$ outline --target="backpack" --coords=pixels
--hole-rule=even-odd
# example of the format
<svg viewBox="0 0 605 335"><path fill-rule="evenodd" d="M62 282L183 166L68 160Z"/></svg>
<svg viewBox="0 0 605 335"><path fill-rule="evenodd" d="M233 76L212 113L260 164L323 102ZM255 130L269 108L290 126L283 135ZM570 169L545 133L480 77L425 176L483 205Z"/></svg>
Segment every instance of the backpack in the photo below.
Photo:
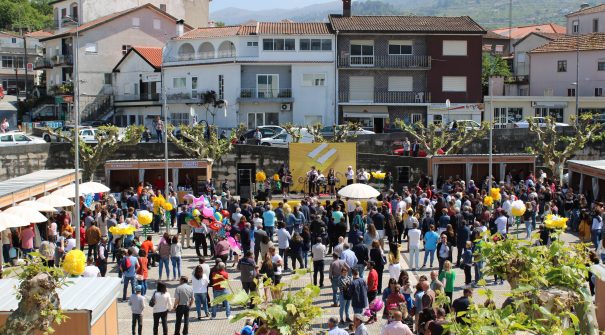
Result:
<svg viewBox="0 0 605 335"><path fill-rule="evenodd" d="M122 261L120 264L120 269L123 273L128 271L132 265L132 263L129 256L126 256Z"/></svg>

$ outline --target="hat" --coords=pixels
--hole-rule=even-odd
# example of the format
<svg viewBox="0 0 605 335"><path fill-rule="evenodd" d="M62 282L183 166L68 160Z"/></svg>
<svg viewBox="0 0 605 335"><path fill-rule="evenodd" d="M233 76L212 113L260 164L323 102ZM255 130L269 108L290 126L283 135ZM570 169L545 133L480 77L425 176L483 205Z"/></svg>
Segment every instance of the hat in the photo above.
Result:
<svg viewBox="0 0 605 335"><path fill-rule="evenodd" d="M358 319L359 320L363 323L366 323L368 321L368 317L365 316L361 314L354 314L354 319Z"/></svg>
<svg viewBox="0 0 605 335"><path fill-rule="evenodd" d="M142 286L140 285L136 285L135 288L135 292L141 292L142 290Z"/></svg>

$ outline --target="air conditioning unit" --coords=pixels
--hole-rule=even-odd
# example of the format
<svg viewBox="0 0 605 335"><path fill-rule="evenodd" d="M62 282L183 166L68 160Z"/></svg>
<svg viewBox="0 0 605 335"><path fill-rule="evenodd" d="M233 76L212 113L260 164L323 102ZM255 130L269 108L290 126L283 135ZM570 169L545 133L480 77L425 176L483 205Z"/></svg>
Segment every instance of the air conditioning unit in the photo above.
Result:
<svg viewBox="0 0 605 335"><path fill-rule="evenodd" d="M289 103L283 103L285 104L281 104L281 111L290 111L291 109L291 104Z"/></svg>

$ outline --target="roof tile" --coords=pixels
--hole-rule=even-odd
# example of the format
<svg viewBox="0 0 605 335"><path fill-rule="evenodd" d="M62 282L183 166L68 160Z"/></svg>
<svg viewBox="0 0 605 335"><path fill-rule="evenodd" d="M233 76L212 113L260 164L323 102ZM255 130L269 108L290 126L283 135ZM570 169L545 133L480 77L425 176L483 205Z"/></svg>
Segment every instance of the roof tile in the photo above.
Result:
<svg viewBox="0 0 605 335"><path fill-rule="evenodd" d="M590 7L589 7L575 11L565 15L567 17L577 15L581 15L597 13L605 11L605 4L602 4Z"/></svg>
<svg viewBox="0 0 605 335"><path fill-rule="evenodd" d="M528 35L533 32L550 33L555 33L566 34L566 27L557 24L551 23L547 23L545 24L541 24L522 26L513 27L511 29L507 28L509 27L492 30L496 33L502 35L506 37L510 36L514 39L520 39Z"/></svg>
<svg viewBox="0 0 605 335"><path fill-rule="evenodd" d="M230 36L234 36L238 35L240 28L239 26L227 26L223 27L215 27L197 28L186 33L176 38L181 40L190 39L208 38L217 37Z"/></svg>
<svg viewBox="0 0 605 335"><path fill-rule="evenodd" d="M342 32L399 32L440 33L486 33L485 29L468 16L454 17L418 16L358 16L344 17L341 15L330 15L329 19L333 29Z"/></svg>
<svg viewBox="0 0 605 335"><path fill-rule="evenodd" d="M312 22L304 23L299 23L286 21L284 22L258 22L255 24L246 24L238 26L213 27L199 28L193 30L177 38L183 40L188 39L211 38L215 37L232 36L268 35L327 35L331 34L328 23L316 23Z"/></svg>
<svg viewBox="0 0 605 335"><path fill-rule="evenodd" d="M162 60L162 47L151 47L135 46L131 47L148 62L157 69L161 68Z"/></svg>
<svg viewBox="0 0 605 335"><path fill-rule="evenodd" d="M605 33L594 33L590 34L573 36L571 35L567 35L542 46L532 50L531 53L565 52L577 51L578 50L582 51L599 50L605 50Z"/></svg>

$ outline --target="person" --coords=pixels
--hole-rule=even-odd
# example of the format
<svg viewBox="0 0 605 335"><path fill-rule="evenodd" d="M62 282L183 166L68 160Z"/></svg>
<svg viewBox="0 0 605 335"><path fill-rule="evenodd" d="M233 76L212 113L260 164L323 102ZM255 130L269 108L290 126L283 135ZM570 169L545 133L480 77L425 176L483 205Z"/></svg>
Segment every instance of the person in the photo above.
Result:
<svg viewBox="0 0 605 335"><path fill-rule="evenodd" d="M445 317L446 316L446 312L444 308L435 308L435 316L433 320L427 321L425 326L427 331L425 334L438 335L447 334L443 326L449 324Z"/></svg>
<svg viewBox="0 0 605 335"><path fill-rule="evenodd" d="M591 233L591 237L593 245L596 251L597 248L598 250L600 239L601 241L601 236L603 229L603 223L602 212L600 207L596 207L594 211L594 214L592 218Z"/></svg>
<svg viewBox="0 0 605 335"><path fill-rule="evenodd" d="M311 248L314 272L313 277L313 284L317 286L317 277L319 273L319 287L323 287L324 281L324 259L326 251L326 246L322 242L321 237L317 237L316 242Z"/></svg>
<svg viewBox="0 0 605 335"><path fill-rule="evenodd" d="M182 206L181 212L177 216L177 228L180 228L181 241L181 245L185 248L191 248L191 242L192 226L185 222L186 218L188 214L185 206ZM205 245L203 251L205 256L207 256L206 251L206 246ZM195 237L194 242L195 244Z"/></svg>
<svg viewBox="0 0 605 335"><path fill-rule="evenodd" d="M367 288L367 298L370 304L376 297L378 292L378 274L376 270L374 269L375 265L376 264L372 261L368 261L367 265L368 269Z"/></svg>
<svg viewBox="0 0 605 335"><path fill-rule="evenodd" d="M102 237L98 249L98 258L97 260L99 269L102 277L105 277L107 270L107 263L109 254L107 253L109 252L108 245L108 238L106 237Z"/></svg>
<svg viewBox="0 0 605 335"><path fill-rule="evenodd" d="M156 291L152 296L150 303L150 305L153 304L153 334L156 335L158 334L158 328L160 319L161 320L163 332L163 335L168 335L167 315L169 310L172 308L172 299L170 295L167 290L166 284L164 282L158 281Z"/></svg>
<svg viewBox="0 0 605 335"><path fill-rule="evenodd" d="M415 271L419 266L420 241L421 237L421 232L418 228L418 222L413 222L412 229L408 230L408 242L409 256L409 260L408 264L412 271Z"/></svg>
<svg viewBox="0 0 605 335"><path fill-rule="evenodd" d="M128 303L130 305L132 316L132 335L136 334L141 335L142 333L142 318L145 305L146 298L142 293L142 288L140 285L136 285L134 293L131 296Z"/></svg>
<svg viewBox="0 0 605 335"><path fill-rule="evenodd" d="M95 261L98 257L98 251L97 246L101 239L102 234L100 229L96 226L96 222L92 221L90 227L86 231L85 236L86 234L86 240L89 248L88 251L88 258L93 254Z"/></svg>
<svg viewBox="0 0 605 335"><path fill-rule="evenodd" d="M465 277L465 285L468 286L471 284L472 278L471 272L473 265L473 254L472 243L471 241L467 241L462 253L462 267L464 271Z"/></svg>
<svg viewBox="0 0 605 335"><path fill-rule="evenodd" d="M174 235L172 239L172 242L170 246L170 257L172 265L173 275L173 280L176 280L177 276L177 271L179 277L181 277L181 273L182 251L182 246L178 239L178 236Z"/></svg>
<svg viewBox="0 0 605 335"><path fill-rule="evenodd" d="M22 252L26 255L34 251L34 240L35 234L32 228L32 226L27 226L22 229L22 230L19 236L21 241L21 248Z"/></svg>
<svg viewBox="0 0 605 335"><path fill-rule="evenodd" d="M389 264L388 269L390 279L395 279L396 281L399 277L401 270L400 259L399 246L395 243L391 243L389 249L390 249L388 255Z"/></svg>
<svg viewBox="0 0 605 335"><path fill-rule="evenodd" d="M354 335L369 335L369 333L365 324L368 320L368 318L362 314L360 313L355 313L353 319L353 324L355 328L355 332Z"/></svg>
<svg viewBox="0 0 605 335"><path fill-rule="evenodd" d="M0 126L2 133L6 133L9 129L9 123L7 119L8 118L4 118L1 125Z"/></svg>
<svg viewBox="0 0 605 335"><path fill-rule="evenodd" d="M347 181L347 185L350 185L354 183L354 180L355 174L353 170L352 166L348 166L346 172L345 171L345 176Z"/></svg>
<svg viewBox="0 0 605 335"><path fill-rule="evenodd" d="M273 212L272 207L270 204L267 206L267 210L263 212L262 216L264 225L264 231L266 232L270 239L272 239L273 238L275 222L276 220L276 215L274 211Z"/></svg>
<svg viewBox="0 0 605 335"><path fill-rule="evenodd" d="M386 266L386 259L383 253L382 249L378 240L372 241L372 246L369 252L370 254L370 262L373 262L373 268L377 274L377 292L382 292L382 280L384 269L385 264Z"/></svg>
<svg viewBox="0 0 605 335"><path fill-rule="evenodd" d="M329 279L331 280L332 292L332 297L333 303L330 307L338 307L339 297L339 293L340 277L344 270L348 275L349 268L345 261L339 258L339 255L335 253L332 254L333 260L329 268Z"/></svg>
<svg viewBox="0 0 605 335"><path fill-rule="evenodd" d="M258 274L257 269L257 265L254 259L253 252L247 251L244 256L239 262L237 266L238 270L240 270L240 278L242 285L242 287L246 293L255 292L257 287L254 281L257 277ZM250 302L250 308L253 308L252 302Z"/></svg>
<svg viewBox="0 0 605 335"><path fill-rule="evenodd" d="M145 241L142 242L140 249L145 251L146 254L148 258L148 263L151 267L155 267L156 266L155 261L155 257L154 259L153 255L156 251L152 241L152 236L148 235Z"/></svg>
<svg viewBox="0 0 605 335"><path fill-rule="evenodd" d="M343 313L346 318L346 322L351 322L349 315L349 308L351 301L351 294L352 290L350 290L350 286L353 279L352 276L348 275L349 272L348 269L343 267L341 271L339 280L340 302L339 314L340 318L340 324L344 324Z"/></svg>
<svg viewBox="0 0 605 335"><path fill-rule="evenodd" d="M440 241L437 245L437 253L439 265L439 273L441 273L443 269L444 263L447 261L452 261L452 249L448 243L448 239L446 234L441 234Z"/></svg>
<svg viewBox="0 0 605 335"><path fill-rule="evenodd" d="M279 255L283 258L284 264L284 271L290 271L288 267L288 256L289 242L292 237L289 231L287 230L284 222L279 222L278 225L279 228L277 233L278 239Z"/></svg>
<svg viewBox="0 0 605 335"><path fill-rule="evenodd" d="M260 130L261 129L257 127L253 135L254 141L255 141L254 144L256 145L260 145L263 136Z"/></svg>
<svg viewBox="0 0 605 335"><path fill-rule="evenodd" d="M147 126L146 126L142 135L142 138L144 142L148 143L150 141L151 137L151 133Z"/></svg>
<svg viewBox="0 0 605 335"><path fill-rule="evenodd" d="M166 277L168 281L170 278L170 273L169 269L170 255L171 249L170 244L171 240L168 233L164 233L164 234L160 241L158 245L159 263L159 280L162 281L162 270L164 266L166 270Z"/></svg>
<svg viewBox="0 0 605 335"><path fill-rule="evenodd" d="M229 277L228 273L225 270L225 263L221 261L216 266L214 271L211 271L212 285L214 295L214 299L229 293L227 288L222 286L223 282L228 281ZM229 302L225 299L222 304L225 307L227 319L231 319L231 311ZM211 312L211 319L217 318L216 317L218 306L213 304Z"/></svg>
<svg viewBox="0 0 605 335"><path fill-rule="evenodd" d="M355 254L350 248L349 244L344 242L343 247L343 251L340 256L341 259L345 261L349 269L353 269L357 267L358 261L357 257Z"/></svg>
<svg viewBox="0 0 605 335"><path fill-rule="evenodd" d="M420 148L420 144L419 144L417 139L414 139L414 141L412 145L412 156L414 157L418 157L419 152Z"/></svg>
<svg viewBox="0 0 605 335"><path fill-rule="evenodd" d="M289 252L291 257L292 263L292 269L296 271L296 262L298 259L299 268L304 268L303 260L304 246L304 241L298 232L294 232L289 246L290 248Z"/></svg>
<svg viewBox="0 0 605 335"><path fill-rule="evenodd" d="M368 287L364 279L360 277L360 274L357 268L352 268L352 280L350 284L349 288L351 299L351 305L353 309L354 313L362 313L364 308L368 307Z"/></svg>
<svg viewBox="0 0 605 335"><path fill-rule="evenodd" d="M88 257L87 260L87 265L85 268L84 272L82 273L82 277L94 278L95 277L101 277L101 273L98 267L94 264L94 260L92 257Z"/></svg>
<svg viewBox="0 0 605 335"><path fill-rule="evenodd" d="M330 317L328 321L328 326L329 330L328 331L328 335L349 335L347 331L338 327L338 322L336 318L337 317Z"/></svg>
<svg viewBox="0 0 605 335"><path fill-rule="evenodd" d="M164 127L164 123L161 119L159 115L156 118L155 123L155 127L157 138L158 138L157 143L163 143L162 137L163 135Z"/></svg>
<svg viewBox="0 0 605 335"><path fill-rule="evenodd" d="M282 275L283 269L283 261L282 257L278 254L277 249L274 247L270 247L269 250L268 255L270 255L273 269L274 273L274 281L272 281L276 284L280 284Z"/></svg>
<svg viewBox="0 0 605 335"><path fill-rule="evenodd" d="M122 301L126 301L127 295L127 291L129 283L131 287L131 292L134 292L136 275L136 272L139 268L139 264L137 259L134 255L134 250L132 247L127 250L127 256L122 259L120 263L120 268L123 273L123 294Z"/></svg>
<svg viewBox="0 0 605 335"><path fill-rule="evenodd" d="M427 261L430 255L430 262L429 264L431 269L433 266L433 262L435 253L439 239L439 235L435 231L435 226L431 224L428 231L424 235L424 239L425 253L422 268L426 267Z"/></svg>
<svg viewBox="0 0 605 335"><path fill-rule="evenodd" d="M189 329L189 311L193 303L194 299L194 294L193 289L188 283L188 276L180 276L179 286L175 290L175 299L173 308L176 312L175 332L173 333L176 335L180 335L181 324L183 321L183 335L189 335L188 327Z"/></svg>
<svg viewBox="0 0 605 335"><path fill-rule="evenodd" d="M272 253L268 252L262 257L262 264L259 271L260 276L260 280L265 281L269 279L271 283L275 283L275 269L273 265L271 254ZM271 291L269 287L265 285L264 290L265 298L268 302L271 296Z"/></svg>
<svg viewBox="0 0 605 335"><path fill-rule="evenodd" d="M438 275L439 275L437 271L433 270L430 274L431 281L430 284L430 290L434 291L435 292L440 291L442 292L444 288L444 286L442 282L438 279Z"/></svg>
<svg viewBox="0 0 605 335"><path fill-rule="evenodd" d="M251 319L249 318L245 320L245 325L239 334L242 335L254 335L254 321Z"/></svg>
<svg viewBox="0 0 605 335"><path fill-rule="evenodd" d="M459 313L468 311L471 304L470 298L472 300L473 291L469 288L465 288L463 291L463 296L455 300L452 304L452 310L454 314L458 323L466 324L463 318Z"/></svg>
<svg viewBox="0 0 605 335"><path fill-rule="evenodd" d="M330 168L327 176L328 192L329 195L331 196L335 194L336 176L334 169L335 168Z"/></svg>
<svg viewBox="0 0 605 335"><path fill-rule="evenodd" d="M146 251L142 249L139 249L138 258L139 267L136 272L137 276L137 285L140 285L142 288L142 295L146 295L147 290L148 268L148 260Z"/></svg>
<svg viewBox="0 0 605 335"><path fill-rule="evenodd" d="M394 311L392 314L392 321L385 326L381 331L381 335L413 335L413 334L409 327L402 322L403 316L402 311Z"/></svg>
<svg viewBox="0 0 605 335"><path fill-rule="evenodd" d="M403 143L402 141L403 152L403 156L410 156L411 143L407 137L405 137Z"/></svg>
<svg viewBox="0 0 605 335"><path fill-rule="evenodd" d="M456 275L452 268L452 264L450 260L446 260L443 265L443 270L438 277L441 282L445 281L444 286L445 284L444 291L445 295L449 298L451 304L452 300L455 283L455 279Z"/></svg>
<svg viewBox="0 0 605 335"><path fill-rule="evenodd" d="M192 285L198 321L202 319L201 312L202 304L205 312L205 317L209 317L208 300L208 292L209 278L208 276L209 272L204 272L204 268L201 264L196 266L192 279Z"/></svg>

